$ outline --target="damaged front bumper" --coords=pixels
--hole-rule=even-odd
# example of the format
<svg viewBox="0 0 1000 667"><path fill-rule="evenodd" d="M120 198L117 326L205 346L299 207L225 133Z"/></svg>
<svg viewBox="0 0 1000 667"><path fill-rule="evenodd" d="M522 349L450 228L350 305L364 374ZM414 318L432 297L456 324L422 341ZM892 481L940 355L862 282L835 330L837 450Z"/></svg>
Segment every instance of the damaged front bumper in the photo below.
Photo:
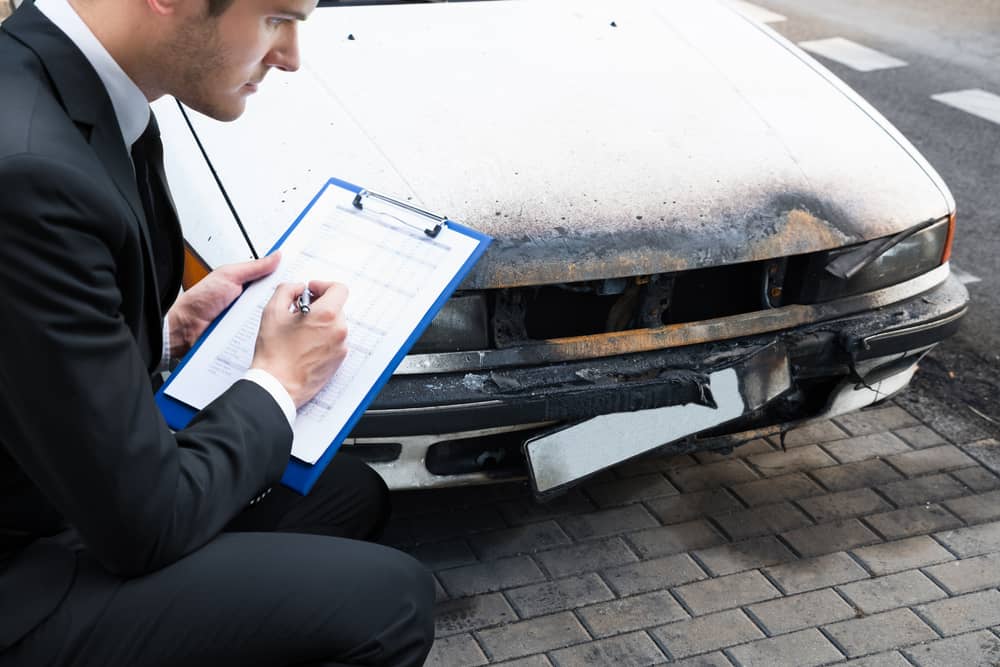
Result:
<svg viewBox="0 0 1000 667"><path fill-rule="evenodd" d="M410 359L386 386L344 445L371 462L392 488L418 488L480 482L529 475L539 493L552 492L615 463L657 448L667 452L732 446L738 442L871 404L904 387L923 354L958 329L969 295L946 266L891 288L814 307L810 324L799 306L617 336L625 353L609 355L591 342L564 340L517 350L498 350ZM560 359L568 347L577 346L577 359ZM604 420L614 428L597 428L594 417L615 415ZM660 348L648 349L650 340L659 338ZM724 386L725 405L718 399Z"/></svg>

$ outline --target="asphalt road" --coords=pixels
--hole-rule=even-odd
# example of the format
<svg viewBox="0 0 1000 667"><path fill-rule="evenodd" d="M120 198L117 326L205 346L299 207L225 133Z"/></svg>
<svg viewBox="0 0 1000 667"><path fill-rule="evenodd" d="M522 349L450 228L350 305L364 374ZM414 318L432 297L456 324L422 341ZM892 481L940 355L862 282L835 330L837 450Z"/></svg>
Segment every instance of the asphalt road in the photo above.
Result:
<svg viewBox="0 0 1000 667"><path fill-rule="evenodd" d="M960 334L938 347L923 364L909 392L899 399L911 410L960 441L1000 436L1000 236L996 231L1000 218L1000 125L932 99L935 94L977 88L1000 96L1000 0L955 0L945 3L928 0L763 0L754 4L786 17L768 25L794 42L841 37L906 62L906 66L863 72L820 55L816 57L876 107L911 140L945 179L957 201L958 223L952 265L981 280L967 285L973 301Z"/></svg>

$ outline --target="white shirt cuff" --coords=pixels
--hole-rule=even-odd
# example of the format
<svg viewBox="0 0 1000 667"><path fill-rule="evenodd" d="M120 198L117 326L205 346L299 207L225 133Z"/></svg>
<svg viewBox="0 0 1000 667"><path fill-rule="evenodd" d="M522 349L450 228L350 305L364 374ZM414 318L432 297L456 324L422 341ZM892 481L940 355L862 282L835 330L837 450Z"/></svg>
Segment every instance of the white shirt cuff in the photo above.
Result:
<svg viewBox="0 0 1000 667"><path fill-rule="evenodd" d="M259 385L273 397L285 416L288 422L290 427L294 427L294 423L296 415L296 410L294 402L288 392L275 377L266 371L259 369L250 369L243 375L243 379L251 381Z"/></svg>

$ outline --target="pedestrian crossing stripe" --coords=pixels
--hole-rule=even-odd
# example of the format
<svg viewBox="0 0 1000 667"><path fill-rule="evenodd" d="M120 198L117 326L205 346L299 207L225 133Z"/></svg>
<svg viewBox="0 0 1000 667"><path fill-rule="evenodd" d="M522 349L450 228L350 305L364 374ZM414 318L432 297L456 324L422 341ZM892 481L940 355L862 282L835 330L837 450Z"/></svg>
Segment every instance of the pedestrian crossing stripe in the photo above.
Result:
<svg viewBox="0 0 1000 667"><path fill-rule="evenodd" d="M842 37L834 37L825 39L799 42L801 48L847 66L857 71L866 72L906 66L906 62Z"/></svg>
<svg viewBox="0 0 1000 667"><path fill-rule="evenodd" d="M771 23L785 21L786 17L771 11L763 7L751 3L744 0L729 0L734 9L747 18L758 23Z"/></svg>
<svg viewBox="0 0 1000 667"><path fill-rule="evenodd" d="M969 89L956 91L932 95L932 99L995 123L1000 124L1000 96L981 89Z"/></svg>

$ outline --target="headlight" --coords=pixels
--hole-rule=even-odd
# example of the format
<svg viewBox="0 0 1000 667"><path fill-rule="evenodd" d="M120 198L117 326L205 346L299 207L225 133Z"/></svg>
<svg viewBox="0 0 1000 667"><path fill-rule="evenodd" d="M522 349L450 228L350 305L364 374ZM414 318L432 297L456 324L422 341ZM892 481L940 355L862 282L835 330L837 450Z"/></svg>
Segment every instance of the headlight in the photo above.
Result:
<svg viewBox="0 0 1000 667"><path fill-rule="evenodd" d="M880 238L858 245L791 259L788 274L801 276L801 284L792 290L792 303L816 303L875 290L903 282L934 269L948 259L953 231L954 216L928 224L914 233L903 232L895 237Z"/></svg>
<svg viewBox="0 0 1000 667"><path fill-rule="evenodd" d="M414 354L449 352L468 350L485 349L489 347L489 340L486 299L483 294L456 295L447 301L424 333L411 350Z"/></svg>

